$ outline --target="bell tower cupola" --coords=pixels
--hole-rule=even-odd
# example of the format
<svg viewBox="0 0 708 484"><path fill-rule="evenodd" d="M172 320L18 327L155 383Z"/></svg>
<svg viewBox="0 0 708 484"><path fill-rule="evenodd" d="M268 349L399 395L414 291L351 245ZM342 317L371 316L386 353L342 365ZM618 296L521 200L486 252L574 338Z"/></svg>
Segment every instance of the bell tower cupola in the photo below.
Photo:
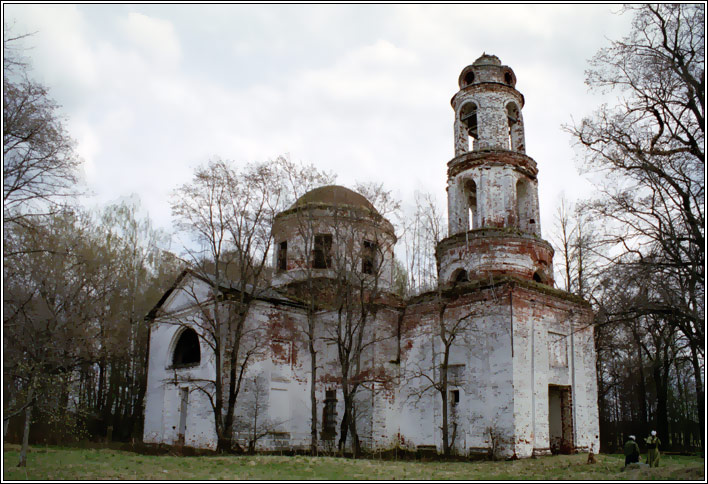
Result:
<svg viewBox="0 0 708 484"><path fill-rule="evenodd" d="M442 282L449 275L464 270L469 280L493 273L516 275L552 285L552 249L548 243L542 240L539 217L537 167L535 161L527 155L522 111L525 102L524 97L516 88L517 79L513 69L502 64L498 57L486 53L462 70L458 79L459 90L451 100L454 116L454 158L447 164L448 222L449 237L441 242L438 251ZM520 247L520 239L534 247L526 256L520 255L515 261L510 255ZM444 256L445 249L454 246L455 262ZM482 248L498 250L494 255L483 255L479 253Z"/></svg>
<svg viewBox="0 0 708 484"><path fill-rule="evenodd" d="M515 89L516 77L512 69L507 66L503 66L497 56L484 54L471 65L464 68L459 77L460 90L451 101L455 112L455 155L487 149L502 149L525 153L523 118L520 113L525 101L522 95Z"/></svg>

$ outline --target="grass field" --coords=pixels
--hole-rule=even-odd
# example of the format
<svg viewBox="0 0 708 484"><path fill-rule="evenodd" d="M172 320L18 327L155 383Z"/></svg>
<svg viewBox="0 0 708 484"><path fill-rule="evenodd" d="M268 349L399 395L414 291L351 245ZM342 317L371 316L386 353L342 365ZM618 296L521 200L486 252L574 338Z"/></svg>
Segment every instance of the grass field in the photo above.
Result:
<svg viewBox="0 0 708 484"><path fill-rule="evenodd" d="M30 447L27 469L16 467L19 456L19 445L5 445L3 480L264 480L529 480L704 480L704 461L702 457L673 456L661 455L661 467L652 469L640 469L622 472L624 457L617 455L596 455L596 464L587 464L587 454L496 462L414 462L408 461L356 460L330 457L230 456L177 457L168 455L151 456L110 449L80 449L61 447Z"/></svg>

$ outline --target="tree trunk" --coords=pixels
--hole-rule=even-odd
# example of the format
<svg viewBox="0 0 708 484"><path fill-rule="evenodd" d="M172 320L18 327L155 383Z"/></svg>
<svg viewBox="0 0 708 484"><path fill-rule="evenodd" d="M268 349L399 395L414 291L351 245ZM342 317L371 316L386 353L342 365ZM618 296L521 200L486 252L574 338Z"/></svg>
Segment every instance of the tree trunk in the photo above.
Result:
<svg viewBox="0 0 708 484"><path fill-rule="evenodd" d="M644 373L644 367L642 355L642 349L639 337L635 327L633 327L632 331L637 351L638 367L639 378L638 387L639 393L637 397L639 401L641 422L644 429L648 424L648 415L645 378Z"/></svg>
<svg viewBox="0 0 708 484"><path fill-rule="evenodd" d="M446 382L441 385L440 391L442 402L442 433L443 453L446 457L450 455L448 424L448 405L447 386Z"/></svg>
<svg viewBox="0 0 708 484"><path fill-rule="evenodd" d="M340 424L340 428L339 451L341 456L343 456L349 428L349 421L351 417L351 409L349 401L350 396L348 390L348 381L345 377L342 382L344 405L345 403L344 414L342 420Z"/></svg>
<svg viewBox="0 0 708 484"><path fill-rule="evenodd" d="M667 381L662 377L669 372L662 372L664 364L654 364L653 372L657 393L656 423L658 435L665 448L669 446L668 421L668 409L667 405L668 389Z"/></svg>
<svg viewBox="0 0 708 484"><path fill-rule="evenodd" d="M356 425L356 421L355 412L352 404L350 412L349 426L351 437L352 446L353 458L358 458L361 454L361 447L357 429Z"/></svg>
<svg viewBox="0 0 708 484"><path fill-rule="evenodd" d="M701 448L705 448L704 433L705 417L704 396L703 398L704 393L702 381L701 381L703 374L701 370L696 344L692 344L691 347L692 358L691 359L694 372L694 378L698 409L699 427Z"/></svg>
<svg viewBox="0 0 708 484"><path fill-rule="evenodd" d="M226 414L219 445L219 451L230 451L232 447L233 435L234 413L236 402L240 387L240 380L243 369L239 372L237 372L238 359L240 355L240 347L246 315L246 311L239 310L234 336L234 340L231 342L232 346L229 365L228 398Z"/></svg>
<svg viewBox="0 0 708 484"><path fill-rule="evenodd" d="M34 391L33 382L31 379L28 392L28 401L30 403L25 410L25 418L22 444L18 466L19 467L26 467L30 426L33 405L32 401L34 397Z"/></svg>
<svg viewBox="0 0 708 484"><path fill-rule="evenodd" d="M316 387L316 373L317 367L316 354L314 346L313 335L309 334L309 346L311 366L311 383L310 388L311 410L311 440L310 449L311 455L316 456L318 452L317 425L317 410ZM314 320L310 323L314 325Z"/></svg>

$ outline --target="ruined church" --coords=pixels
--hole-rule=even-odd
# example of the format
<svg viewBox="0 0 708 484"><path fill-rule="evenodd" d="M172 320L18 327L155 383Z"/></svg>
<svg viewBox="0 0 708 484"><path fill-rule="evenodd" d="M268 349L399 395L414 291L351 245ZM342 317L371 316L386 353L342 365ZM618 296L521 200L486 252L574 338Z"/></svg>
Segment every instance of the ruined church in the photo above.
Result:
<svg viewBox="0 0 708 484"><path fill-rule="evenodd" d="M376 301L367 314L367 330L362 333L355 377L359 377L354 416L361 447L372 452L395 448L443 450L443 429L452 451L459 455L488 454L521 458L552 453L599 449L599 429L592 315L588 302L554 287L552 246L541 237L537 163L526 154L522 94L516 90L516 73L494 56L485 54L461 71L458 91L451 99L454 115L454 156L447 164L448 236L437 244L438 288L404 300L392 293L395 234L393 227L364 196L341 186L320 187L309 192L276 217L272 229L274 244L272 281L250 306L246 325L266 337L265 348L249 365L245 381L255 382L239 394L234 440L244 442L256 435L259 450L309 450L311 439L311 354L317 355L315 390L318 447L325 449L336 447L345 408L336 330L342 327L342 306L332 305L344 265L350 281L358 281ZM206 336L184 316L196 312L194 294L208 294L209 282L186 271L151 313L147 391L145 398L144 441L215 449L217 441L210 395L197 383L213 380L218 361ZM315 323L314 353L302 332L284 329L306 327L308 317ZM361 322L362 313L344 315Z"/></svg>

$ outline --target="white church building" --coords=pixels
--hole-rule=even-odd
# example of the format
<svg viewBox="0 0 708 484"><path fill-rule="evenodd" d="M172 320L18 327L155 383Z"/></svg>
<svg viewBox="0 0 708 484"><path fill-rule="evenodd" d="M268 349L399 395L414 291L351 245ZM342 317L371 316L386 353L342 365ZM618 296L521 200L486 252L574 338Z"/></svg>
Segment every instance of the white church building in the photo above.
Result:
<svg viewBox="0 0 708 484"><path fill-rule="evenodd" d="M484 55L461 71L458 91L451 100L454 111L454 157L447 163L448 237L437 243L438 289L403 300L389 291L393 281L393 247L397 240L392 227L363 196L339 185L313 189L276 217L272 230L275 245L272 282L250 307L246 327L259 329L266 339L263 352L250 364L236 406L235 440L245 445L255 430L263 430L256 447L264 450L311 448L311 352L302 333L282 329L305 326L309 313L314 318L318 367L315 386L318 444L322 450L336 447L344 407L340 367L334 332L343 315L326 302L308 306L312 279L318 281L317 297L330 298L337 277L336 260L349 250L359 261L348 266L356 281L376 282L376 305L362 339L359 375L364 375L355 402L358 435L364 450L442 448L443 413L447 413L448 441L457 455L493 452L500 457L519 457L599 449L599 425L592 315L589 303L554 287L552 246L541 237L537 163L526 155L523 118L524 96L515 88L517 76L494 55ZM210 396L194 382L214 380L217 360L206 336L185 317L196 312L195 297L209 295L211 282L186 270L151 314L147 389L145 399L144 442L216 449L217 440ZM443 399L438 387L443 367L447 371L446 412L442 411ZM303 240L303 220L313 236L310 242ZM448 332L449 352L440 334L442 326Z"/></svg>

